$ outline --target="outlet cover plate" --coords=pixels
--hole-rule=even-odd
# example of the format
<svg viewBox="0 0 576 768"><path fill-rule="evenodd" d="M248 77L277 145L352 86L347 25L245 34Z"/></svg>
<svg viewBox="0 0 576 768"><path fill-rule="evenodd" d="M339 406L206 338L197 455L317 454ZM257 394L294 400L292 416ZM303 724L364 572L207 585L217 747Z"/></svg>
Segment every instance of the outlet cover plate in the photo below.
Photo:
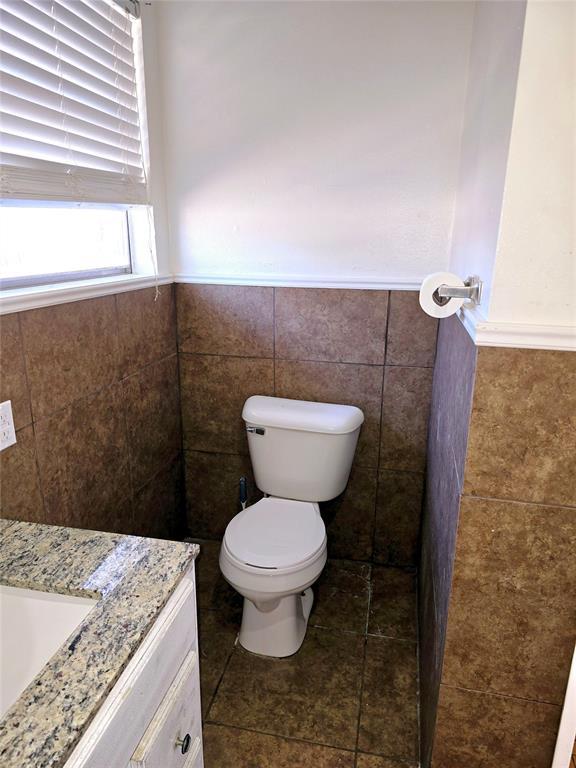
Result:
<svg viewBox="0 0 576 768"><path fill-rule="evenodd" d="M0 451L1 451L17 442L14 425L11 402L10 400L0 403Z"/></svg>

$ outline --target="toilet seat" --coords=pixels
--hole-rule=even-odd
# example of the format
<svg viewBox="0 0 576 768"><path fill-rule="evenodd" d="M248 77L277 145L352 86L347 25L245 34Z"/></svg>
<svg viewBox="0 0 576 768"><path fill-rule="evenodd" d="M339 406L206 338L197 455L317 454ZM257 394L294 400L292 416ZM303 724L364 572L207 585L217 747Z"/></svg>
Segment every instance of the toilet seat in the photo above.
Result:
<svg viewBox="0 0 576 768"><path fill-rule="evenodd" d="M308 561L316 555L325 544L326 532L317 504L273 497L267 497L237 514L228 525L224 537L224 545L234 559L250 567L273 570L289 568Z"/></svg>

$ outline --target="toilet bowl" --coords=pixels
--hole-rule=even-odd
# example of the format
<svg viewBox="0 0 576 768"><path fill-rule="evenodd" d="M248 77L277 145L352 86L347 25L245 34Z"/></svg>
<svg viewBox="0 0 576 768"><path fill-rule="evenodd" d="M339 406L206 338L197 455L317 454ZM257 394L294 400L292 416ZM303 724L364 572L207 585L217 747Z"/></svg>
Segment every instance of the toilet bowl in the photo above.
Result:
<svg viewBox="0 0 576 768"><path fill-rule="evenodd" d="M313 601L311 586L320 575L326 562L327 543L325 530L318 504L271 497L267 497L235 516L227 527L220 553L220 566L223 576L245 599L239 639L241 645L251 652L267 656L284 657L296 653L303 642Z"/></svg>
<svg viewBox="0 0 576 768"><path fill-rule="evenodd" d="M252 396L245 403L242 415L245 422L251 460L257 486L265 494L265 498L237 514L227 526L220 552L220 566L223 576L245 598L239 642L248 651L267 656L282 657L296 653L303 642L313 602L312 584L317 580L326 562L326 533L318 502L334 498L344 490L349 476L361 425L364 419L362 411L354 406L311 402L263 396Z"/></svg>

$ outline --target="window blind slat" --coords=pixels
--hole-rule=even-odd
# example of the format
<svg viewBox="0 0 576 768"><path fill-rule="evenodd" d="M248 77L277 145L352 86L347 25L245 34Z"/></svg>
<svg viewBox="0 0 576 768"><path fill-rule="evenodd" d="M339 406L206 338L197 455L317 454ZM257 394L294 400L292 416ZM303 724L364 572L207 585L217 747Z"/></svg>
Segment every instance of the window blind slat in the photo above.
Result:
<svg viewBox="0 0 576 768"><path fill-rule="evenodd" d="M54 159L59 155L70 158L75 165L77 157L91 157L96 160L107 159L118 163L121 169L123 165L130 165L140 168L141 160L139 152L130 151L126 147L110 142L106 143L75 132L66 118L64 126L55 127L3 112L1 124L2 130L0 137L0 153L4 148L4 135L18 136L23 139L39 142L44 146L52 147ZM12 152L8 147L5 151Z"/></svg>
<svg viewBox="0 0 576 768"><path fill-rule="evenodd" d="M130 21L127 16L119 15L111 3L101 3L102 13L96 12L92 6L87 2L75 0L50 0L50 3L55 3L64 10L76 16L77 20L76 24L80 24L82 28L86 29L87 25L103 34L106 38L110 37L128 50L132 52L132 38L129 32L130 28ZM33 2L42 2L42 0L27 0Z"/></svg>
<svg viewBox="0 0 576 768"><path fill-rule="evenodd" d="M84 3L106 19L112 19L116 25L123 29L126 29L126 22L127 14L119 7L117 3L111 1L106 3L102 3L101 0L84 0Z"/></svg>
<svg viewBox="0 0 576 768"><path fill-rule="evenodd" d="M67 163L76 167L83 167L120 173L127 173L128 169L132 170L131 176L137 176L139 170L138 166L96 155L58 146L38 140L31 139L24 136L13 134L5 129L2 133L2 142L0 146L0 153L4 162L4 155L16 155L20 156L24 154L29 158L35 158L46 161L58 162L62 164Z"/></svg>
<svg viewBox="0 0 576 768"><path fill-rule="evenodd" d="M34 27L24 20L12 15L4 9L0 9L0 24L5 34L13 36L30 47L58 57L77 68L84 71L88 70L95 76L109 85L111 84L134 96L134 73L130 72L128 77L104 64L96 61L83 53L61 41L56 37Z"/></svg>
<svg viewBox="0 0 576 768"><path fill-rule="evenodd" d="M19 1L37 9L53 20L59 22L64 26L90 41L94 44L112 53L129 64L132 58L131 42L129 38L127 44L122 41L123 36L115 25L110 24L110 31L101 31L95 26L86 21L85 13L89 10L81 0L76 0L79 11L83 14L82 18L61 5L57 0L19 0Z"/></svg>
<svg viewBox="0 0 576 768"><path fill-rule="evenodd" d="M118 116L131 122L138 123L138 115L135 109L125 106L66 80L5 52L0 58L0 71L27 81L31 83L48 89L60 95L68 96L113 116Z"/></svg>
<svg viewBox="0 0 576 768"><path fill-rule="evenodd" d="M33 107L45 107L88 122L96 127L101 127L113 131L117 131L129 138L139 140L140 135L137 123L131 122L116 115L112 115L67 96L11 75L4 73L2 77L2 91L0 95L0 107L2 111L11 98L17 98Z"/></svg>
<svg viewBox="0 0 576 768"><path fill-rule="evenodd" d="M0 83L0 192L6 197L21 198L126 203L144 203L147 195L139 122L136 74L132 41L133 21L105 0L4 0L0 18L0 70L3 74Z"/></svg>
<svg viewBox="0 0 576 768"><path fill-rule="evenodd" d="M46 107L9 94L4 94L2 98L2 114L0 118L0 127L7 127L6 120L11 117L20 118L25 122L29 121L34 128L35 134L40 132L36 126L46 126L53 129L60 129L64 126L67 132L101 142L106 146L126 149L131 152L139 154L141 149L139 138L133 138L120 130L109 129L75 117L69 114L63 115L60 111Z"/></svg>
<svg viewBox="0 0 576 768"><path fill-rule="evenodd" d="M51 36L77 51L84 54L91 60L99 63L113 70L117 70L121 74L131 80L134 76L134 67L115 56L113 52L113 46L106 50L96 45L86 38L54 20L49 16L20 0L3 0L2 9L31 27Z"/></svg>
<svg viewBox="0 0 576 768"><path fill-rule="evenodd" d="M68 63L57 56L47 53L16 37L9 33L5 32L0 37L0 50L40 69L55 77L82 87L108 99L135 110L137 109L137 100L134 93L128 93L115 85L113 81L108 83Z"/></svg>

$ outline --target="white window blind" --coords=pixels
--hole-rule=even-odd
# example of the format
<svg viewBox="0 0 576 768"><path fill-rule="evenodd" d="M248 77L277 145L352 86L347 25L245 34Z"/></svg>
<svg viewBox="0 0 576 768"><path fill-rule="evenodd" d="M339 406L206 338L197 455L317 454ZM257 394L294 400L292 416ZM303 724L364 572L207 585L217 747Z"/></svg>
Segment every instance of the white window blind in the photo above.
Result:
<svg viewBox="0 0 576 768"><path fill-rule="evenodd" d="M82 201L101 203L147 203L147 196L140 128L134 48L133 21L127 13L106 0L2 0L0 16L0 191L4 197L22 199Z"/></svg>

